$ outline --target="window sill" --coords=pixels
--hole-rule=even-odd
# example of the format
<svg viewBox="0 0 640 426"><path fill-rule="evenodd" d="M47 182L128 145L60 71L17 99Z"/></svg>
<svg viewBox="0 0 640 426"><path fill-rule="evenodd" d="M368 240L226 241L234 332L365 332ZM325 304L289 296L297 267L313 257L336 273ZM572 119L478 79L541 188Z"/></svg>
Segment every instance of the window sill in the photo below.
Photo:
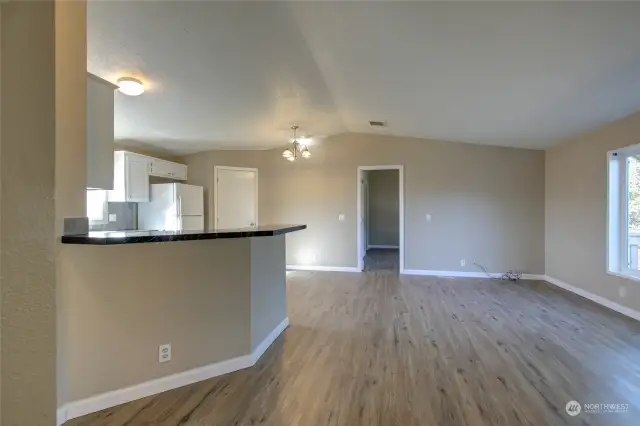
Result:
<svg viewBox="0 0 640 426"><path fill-rule="evenodd" d="M621 272L613 271L607 271L607 274L610 275L629 280L631 281L640 282L640 276L636 276L628 274L625 274Z"/></svg>

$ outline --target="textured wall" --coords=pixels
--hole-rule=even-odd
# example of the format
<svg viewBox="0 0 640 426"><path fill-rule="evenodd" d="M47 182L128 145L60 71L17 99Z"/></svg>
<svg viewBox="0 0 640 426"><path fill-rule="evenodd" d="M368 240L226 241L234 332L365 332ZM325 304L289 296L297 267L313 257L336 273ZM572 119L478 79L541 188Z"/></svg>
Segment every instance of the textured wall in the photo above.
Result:
<svg viewBox="0 0 640 426"><path fill-rule="evenodd" d="M4 426L52 426L56 420L56 318L54 250L55 220L54 190L56 134L54 32L54 1L35 2L2 2L1 7L0 87L2 114L0 145L0 254L2 306L1 337L2 362L0 423Z"/></svg>
<svg viewBox="0 0 640 426"><path fill-rule="evenodd" d="M69 402L250 353L251 303L251 254L250 239L223 240L124 245L108 247L63 245L64 259L60 272L65 281L65 304L58 310L66 331L64 338L66 349L65 366L67 386L60 403ZM173 361L161 364L157 362L158 345L172 343Z"/></svg>
<svg viewBox="0 0 640 426"><path fill-rule="evenodd" d="M286 305L286 280L285 259L285 236L251 238L251 244L252 255L251 260L251 346L253 351L287 316Z"/></svg>
<svg viewBox="0 0 640 426"><path fill-rule="evenodd" d="M65 217L86 217L86 63L87 59L86 26L86 1L73 1L55 0L55 34L56 132L55 161L56 253L56 292L57 312L64 303L64 293L67 283L59 272L61 264L70 260L62 253L58 237L62 232L62 224ZM67 387L67 376L64 365L67 356L64 323L57 321L57 396L58 404Z"/></svg>
<svg viewBox="0 0 640 426"><path fill-rule="evenodd" d="M368 173L369 201L369 245L382 245L399 246L399 170L373 170Z"/></svg>
<svg viewBox="0 0 640 426"><path fill-rule="evenodd" d="M357 263L356 219L357 166L390 164L405 165L405 268L412 269L478 272L471 262L477 261L494 273L514 269L540 274L544 272L544 151L539 151L366 134L345 134L329 138L313 146L311 159L292 163L282 160L281 149L265 151L213 151L187 156L191 183L212 186L214 165L259 167L260 222L309 224L306 231L287 235L287 264L356 267ZM424 220L427 213L432 215L431 223ZM338 214L345 214L345 221L338 221ZM460 259L466 259L466 267L460 266ZM213 206L209 196L208 208Z"/></svg>
<svg viewBox="0 0 640 426"><path fill-rule="evenodd" d="M640 143L640 113L639 113L566 142L547 151L546 158L546 273L550 276L615 302L640 311L640 287L634 282L607 274L606 230L607 200L607 151ZM627 295L623 299L619 294L620 287L626 287Z"/></svg>

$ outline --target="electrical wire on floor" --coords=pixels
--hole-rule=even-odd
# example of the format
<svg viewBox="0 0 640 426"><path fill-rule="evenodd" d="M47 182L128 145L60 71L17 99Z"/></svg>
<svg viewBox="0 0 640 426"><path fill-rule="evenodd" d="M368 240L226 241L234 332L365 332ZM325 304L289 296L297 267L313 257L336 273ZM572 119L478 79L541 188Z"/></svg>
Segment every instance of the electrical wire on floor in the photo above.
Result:
<svg viewBox="0 0 640 426"><path fill-rule="evenodd" d="M522 278L522 273L518 271L509 270L500 277L493 276L488 272L484 266L474 261L473 264L481 269L486 274L488 278L493 279L507 280L515 282Z"/></svg>

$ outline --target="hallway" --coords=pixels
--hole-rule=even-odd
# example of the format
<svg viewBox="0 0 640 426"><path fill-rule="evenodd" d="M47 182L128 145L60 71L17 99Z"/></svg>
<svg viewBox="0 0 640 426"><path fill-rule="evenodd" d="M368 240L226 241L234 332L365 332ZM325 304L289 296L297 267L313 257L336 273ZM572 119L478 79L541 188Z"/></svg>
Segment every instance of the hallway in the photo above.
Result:
<svg viewBox="0 0 640 426"><path fill-rule="evenodd" d="M399 249L380 249L372 248L367 250L364 260L364 272L387 271L387 272L392 271L398 274L399 266Z"/></svg>

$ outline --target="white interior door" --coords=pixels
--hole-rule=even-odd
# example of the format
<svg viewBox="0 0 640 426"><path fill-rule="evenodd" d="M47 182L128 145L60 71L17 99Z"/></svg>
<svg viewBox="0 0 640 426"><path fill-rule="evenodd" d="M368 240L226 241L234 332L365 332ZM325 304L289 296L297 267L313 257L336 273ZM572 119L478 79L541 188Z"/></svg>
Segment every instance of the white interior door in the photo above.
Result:
<svg viewBox="0 0 640 426"><path fill-rule="evenodd" d="M257 225L258 173L257 169L244 169L238 168L216 167L216 184L215 195L216 229L230 229L251 227Z"/></svg>
<svg viewBox="0 0 640 426"><path fill-rule="evenodd" d="M363 195L364 219L363 223L364 245L364 252L365 256L369 245L369 227L370 229L369 222L370 222L369 217L369 198L368 181L364 179L363 188Z"/></svg>
<svg viewBox="0 0 640 426"><path fill-rule="evenodd" d="M360 178L360 201L359 199L360 207L360 233L359 249L360 261L365 257L368 245L369 235L368 229L369 229L369 214L368 206L369 202L368 185L368 171L364 171L359 172Z"/></svg>

